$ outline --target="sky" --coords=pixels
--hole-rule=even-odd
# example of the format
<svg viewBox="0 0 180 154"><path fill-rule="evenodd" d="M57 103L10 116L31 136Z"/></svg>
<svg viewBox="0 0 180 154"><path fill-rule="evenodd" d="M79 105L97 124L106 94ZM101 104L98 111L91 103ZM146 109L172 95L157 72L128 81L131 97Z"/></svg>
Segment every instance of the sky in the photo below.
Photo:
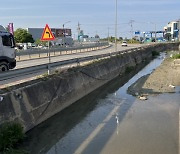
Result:
<svg viewBox="0 0 180 154"><path fill-rule="evenodd" d="M71 28L72 30L73 37L77 37L77 26L79 21L80 26L84 33L90 36L95 36L97 33L100 37L104 38L108 36L108 30L109 32L109 36L115 36L115 9L116 0L50 0L5 0L1 2L0 9L0 25L7 26L10 22L14 23L14 28L44 28L46 23L51 28L62 28L62 25L65 24L65 28ZM180 0L117 0L118 24L118 37L131 37L132 31L136 31L138 30L142 32L144 31L163 30L163 27L167 25L169 21L177 20L180 19ZM132 26L131 26L130 22L132 20Z"/></svg>

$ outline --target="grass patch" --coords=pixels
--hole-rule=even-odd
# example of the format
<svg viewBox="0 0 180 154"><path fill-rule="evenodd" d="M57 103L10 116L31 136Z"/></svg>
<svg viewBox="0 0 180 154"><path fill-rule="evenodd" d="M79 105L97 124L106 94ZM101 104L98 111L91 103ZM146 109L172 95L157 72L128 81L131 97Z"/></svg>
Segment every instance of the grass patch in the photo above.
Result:
<svg viewBox="0 0 180 154"><path fill-rule="evenodd" d="M127 74L134 70L134 67L133 66L129 66L127 67L126 68L125 73Z"/></svg>
<svg viewBox="0 0 180 154"><path fill-rule="evenodd" d="M180 59L180 54L175 54L175 56L174 54L172 58L175 59Z"/></svg>
<svg viewBox="0 0 180 154"><path fill-rule="evenodd" d="M17 146L17 144L23 140L25 136L22 125L18 123L12 122L7 122L3 124L2 125L0 128L0 154L1 152L5 154L12 153L20 153L20 151L23 152L21 151L13 149Z"/></svg>
<svg viewBox="0 0 180 154"><path fill-rule="evenodd" d="M159 56L160 54L160 53L156 51L152 51L152 56L155 57Z"/></svg>

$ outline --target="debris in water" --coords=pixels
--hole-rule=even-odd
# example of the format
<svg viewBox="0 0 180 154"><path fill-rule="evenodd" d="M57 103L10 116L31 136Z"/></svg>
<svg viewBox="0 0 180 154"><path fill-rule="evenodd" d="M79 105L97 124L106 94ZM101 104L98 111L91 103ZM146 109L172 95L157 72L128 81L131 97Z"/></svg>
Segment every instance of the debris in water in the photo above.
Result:
<svg viewBox="0 0 180 154"><path fill-rule="evenodd" d="M115 116L117 124L119 124L119 119L117 115L116 114L116 118Z"/></svg>
<svg viewBox="0 0 180 154"><path fill-rule="evenodd" d="M136 91L135 96L138 96L140 94L137 92Z"/></svg>
<svg viewBox="0 0 180 154"><path fill-rule="evenodd" d="M170 88L175 88L175 86L173 85L169 85Z"/></svg>
<svg viewBox="0 0 180 154"><path fill-rule="evenodd" d="M147 100L147 97L145 96L139 96L137 97L141 100Z"/></svg>
<svg viewBox="0 0 180 154"><path fill-rule="evenodd" d="M3 101L4 98L1 96L0 97L0 102Z"/></svg>

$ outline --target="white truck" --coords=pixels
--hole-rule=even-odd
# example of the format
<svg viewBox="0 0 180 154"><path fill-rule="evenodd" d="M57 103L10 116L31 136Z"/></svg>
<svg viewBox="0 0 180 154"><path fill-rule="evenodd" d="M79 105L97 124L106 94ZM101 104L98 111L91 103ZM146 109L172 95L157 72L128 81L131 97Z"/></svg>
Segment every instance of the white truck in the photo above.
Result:
<svg viewBox="0 0 180 154"><path fill-rule="evenodd" d="M12 69L16 67L16 61L15 57L16 57L14 46L15 48L15 43L13 35L7 31L4 27L0 25L0 72L7 71L10 69Z"/></svg>

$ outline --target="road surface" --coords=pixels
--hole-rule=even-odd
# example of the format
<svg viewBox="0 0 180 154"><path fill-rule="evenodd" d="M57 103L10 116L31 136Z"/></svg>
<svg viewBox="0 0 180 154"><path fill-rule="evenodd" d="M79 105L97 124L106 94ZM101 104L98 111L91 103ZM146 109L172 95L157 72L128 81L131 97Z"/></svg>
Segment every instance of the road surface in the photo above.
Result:
<svg viewBox="0 0 180 154"><path fill-rule="evenodd" d="M51 57L51 62L63 61L65 60L77 58L90 56L102 54L115 52L115 50L114 46L111 46L111 47L104 49L93 51L78 53L65 55L55 56ZM39 76L43 74L47 73L47 70L41 70L43 71L39 72L22 76L19 76L12 79L4 80L0 81L0 88L4 88L7 87L21 83L31 80L33 80L37 78ZM34 66L44 64L48 64L49 62L49 58L42 58L38 59L30 60L21 61L17 61L17 65L15 69L19 69ZM119 44L117 47L117 51L122 51L128 49L136 48L138 47L145 46L145 44L136 44L128 45L128 47L123 47ZM74 64L70 66L68 66L70 65L61 67L61 69L66 69L73 66L75 66L78 64Z"/></svg>
<svg viewBox="0 0 180 154"><path fill-rule="evenodd" d="M114 46L110 47L105 49L93 51L80 53L64 55L57 56L55 57L51 57L51 62L54 62L66 60L70 59L83 57L102 54L109 53L111 53L115 51ZM49 61L48 57L46 58L38 59L23 61L18 61L17 64L16 69L27 67L43 64L48 63ZM130 45L127 47L121 47L121 45L118 45L117 51L123 51L121 50L136 48L141 46L143 45L137 44L132 44L134 45Z"/></svg>

